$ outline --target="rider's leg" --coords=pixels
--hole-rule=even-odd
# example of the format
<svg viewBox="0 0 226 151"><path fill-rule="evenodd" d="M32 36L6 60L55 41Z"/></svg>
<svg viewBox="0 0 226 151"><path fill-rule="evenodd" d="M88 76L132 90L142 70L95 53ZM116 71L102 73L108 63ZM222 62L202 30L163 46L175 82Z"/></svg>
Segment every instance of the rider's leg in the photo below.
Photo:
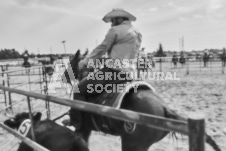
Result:
<svg viewBox="0 0 226 151"><path fill-rule="evenodd" d="M103 78L100 78L100 74L105 75L106 72L112 73L113 74L114 72L119 73L120 71L115 70L107 68L102 68L104 69L101 69L97 72L96 72L93 77L95 78L90 78L89 76L84 78L84 79L79 82L78 87L78 93L74 93L74 99L82 101L87 101L86 98L91 96L99 94L94 90L96 89L89 89L90 87L94 88L96 84L100 84L100 86L104 86L109 83L110 83L115 80L113 79L105 79L104 75ZM79 128L82 124L82 112L78 110L73 109L70 111L71 119L71 123L72 125L76 125L76 128ZM92 91L93 90L95 91Z"/></svg>

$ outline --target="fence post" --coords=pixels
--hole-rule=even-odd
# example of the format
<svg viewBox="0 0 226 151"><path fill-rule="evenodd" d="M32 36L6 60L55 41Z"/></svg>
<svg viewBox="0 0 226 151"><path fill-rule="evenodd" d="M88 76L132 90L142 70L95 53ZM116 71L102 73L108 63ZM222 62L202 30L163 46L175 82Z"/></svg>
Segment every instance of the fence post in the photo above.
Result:
<svg viewBox="0 0 226 151"><path fill-rule="evenodd" d="M212 58L210 58L209 61L210 70L212 71Z"/></svg>
<svg viewBox="0 0 226 151"><path fill-rule="evenodd" d="M189 75L189 58L185 58L187 59L186 63L187 61L187 75Z"/></svg>
<svg viewBox="0 0 226 151"><path fill-rule="evenodd" d="M39 66L38 70L39 68L39 74L40 82L39 80L40 84L39 82L40 86L40 91L42 94L42 79L41 70Z"/></svg>
<svg viewBox="0 0 226 151"><path fill-rule="evenodd" d="M202 59L200 57L200 73L201 71L201 67Z"/></svg>
<svg viewBox="0 0 226 151"><path fill-rule="evenodd" d="M224 74L225 68L223 60L222 63L222 74Z"/></svg>
<svg viewBox="0 0 226 151"><path fill-rule="evenodd" d="M162 58L160 58L160 72L162 72Z"/></svg>
<svg viewBox="0 0 226 151"><path fill-rule="evenodd" d="M5 70L3 65L1 65L2 74L1 74L3 79L2 83L3 81L2 85L5 86L5 73L4 72ZM6 91L4 89L3 92L4 96L5 106L7 106L7 102Z"/></svg>
<svg viewBox="0 0 226 151"><path fill-rule="evenodd" d="M27 96L27 100L29 112L29 117L31 121L31 132L32 140L35 141L35 137L34 128L34 123L32 114L30 101L30 97Z"/></svg>
<svg viewBox="0 0 226 151"><path fill-rule="evenodd" d="M12 106L11 93L9 91L8 94L9 107L11 110L12 112ZM7 87L11 88L10 87L10 82L8 81L10 81L9 77L10 79L9 73L6 73Z"/></svg>
<svg viewBox="0 0 226 151"><path fill-rule="evenodd" d="M46 66L44 64L43 69L43 75L44 77L43 78L45 83L45 87L44 92L47 96L48 94L48 83L47 74L45 70ZM46 106L47 114L47 118L50 119L50 105L49 101L46 101Z"/></svg>
<svg viewBox="0 0 226 151"><path fill-rule="evenodd" d="M31 83L30 76L30 72L28 72L28 79L29 89L31 92Z"/></svg>
<svg viewBox="0 0 226 151"><path fill-rule="evenodd" d="M194 115L190 115L188 119L189 136L189 151L204 151L205 148L204 144L205 140L205 123L204 116L200 114L199 115L195 114Z"/></svg>

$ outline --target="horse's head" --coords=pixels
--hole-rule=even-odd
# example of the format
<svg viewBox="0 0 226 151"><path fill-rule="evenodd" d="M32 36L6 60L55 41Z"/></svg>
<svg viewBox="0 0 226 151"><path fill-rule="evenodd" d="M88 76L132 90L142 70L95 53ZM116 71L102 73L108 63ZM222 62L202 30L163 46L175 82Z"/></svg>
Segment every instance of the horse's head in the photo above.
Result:
<svg viewBox="0 0 226 151"><path fill-rule="evenodd" d="M84 73L88 73L87 71L89 70L90 72L90 69L85 68L81 70L79 70L79 63L82 59L86 58L84 57L88 54L87 50L83 55L80 54L80 50L79 49L73 57L72 56L68 65L68 67L64 72L63 77L62 75L62 80L65 82L72 84L71 81L72 79L73 81L73 76L69 76L72 74L76 80L80 80L88 74L84 74Z"/></svg>
<svg viewBox="0 0 226 151"><path fill-rule="evenodd" d="M18 129L21 124L24 120L29 119L29 113L25 112L21 113L18 113L15 117L8 119L4 121L4 124L10 127L10 128L17 129ZM38 112L34 112L32 115L34 121L39 121L41 119L42 113Z"/></svg>
<svg viewBox="0 0 226 151"><path fill-rule="evenodd" d="M88 50L88 48L85 53L83 55L84 58L88 55L89 51Z"/></svg>
<svg viewBox="0 0 226 151"><path fill-rule="evenodd" d="M78 50L74 56L70 57L69 64L68 62L68 67L64 72L62 77L62 81L68 83L72 84L71 81L72 79L71 78L73 77L69 76L73 74L75 79L78 79L78 72L79 68L78 67L80 59L80 50Z"/></svg>

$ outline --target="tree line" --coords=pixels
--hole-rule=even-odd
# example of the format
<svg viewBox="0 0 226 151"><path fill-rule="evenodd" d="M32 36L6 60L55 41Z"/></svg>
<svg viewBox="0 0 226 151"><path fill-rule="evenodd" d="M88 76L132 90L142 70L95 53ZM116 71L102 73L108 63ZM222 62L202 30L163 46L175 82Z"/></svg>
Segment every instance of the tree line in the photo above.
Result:
<svg viewBox="0 0 226 151"><path fill-rule="evenodd" d="M167 52L174 52L176 51L168 50L166 53L163 49L163 47L161 43L160 42L159 47L155 53L154 54L155 57L166 57L167 56ZM222 49L207 49L201 50L205 52L205 51L211 53L218 53L218 52L222 53L226 53L226 49L224 48ZM196 50L192 50L195 52L198 52ZM190 51L187 51L188 53L192 51ZM220 57L222 54L219 54Z"/></svg>
<svg viewBox="0 0 226 151"><path fill-rule="evenodd" d="M0 59L12 59L23 58L22 54L20 54L17 50L13 49L1 49L0 52ZM53 57L64 57L69 56L74 54L37 54L31 53L30 55L29 53L29 58L33 58L38 57L36 58L48 57L52 56ZM166 52L164 52L162 44L159 44L159 47L156 52L154 56L157 57L167 57ZM217 52L221 50L217 49L205 49L208 50L210 52ZM225 48L222 50L225 51Z"/></svg>
<svg viewBox="0 0 226 151"><path fill-rule="evenodd" d="M14 59L23 58L22 54L24 53L19 53L17 50L13 49L1 49L0 52L0 59ZM63 57L72 55L70 54L37 54L37 55L33 53L30 53L29 56L29 58L33 58L38 57L36 58L49 57L51 56L56 57Z"/></svg>
<svg viewBox="0 0 226 151"><path fill-rule="evenodd" d="M21 57L19 56L21 56L19 52L14 49L1 49L0 54L0 59L16 59Z"/></svg>

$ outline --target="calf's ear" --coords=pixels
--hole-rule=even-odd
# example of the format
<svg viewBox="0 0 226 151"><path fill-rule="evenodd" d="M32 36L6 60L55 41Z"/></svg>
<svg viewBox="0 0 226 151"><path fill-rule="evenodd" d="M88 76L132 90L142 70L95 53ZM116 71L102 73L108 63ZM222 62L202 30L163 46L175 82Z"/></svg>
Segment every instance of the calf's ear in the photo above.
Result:
<svg viewBox="0 0 226 151"><path fill-rule="evenodd" d="M42 116L42 113L40 112L34 112L33 115L33 120L36 121L40 121Z"/></svg>
<svg viewBox="0 0 226 151"><path fill-rule="evenodd" d="M17 122L13 119L9 119L5 121L4 120L4 124L11 128L16 129L14 128L19 128L16 126L18 126Z"/></svg>

